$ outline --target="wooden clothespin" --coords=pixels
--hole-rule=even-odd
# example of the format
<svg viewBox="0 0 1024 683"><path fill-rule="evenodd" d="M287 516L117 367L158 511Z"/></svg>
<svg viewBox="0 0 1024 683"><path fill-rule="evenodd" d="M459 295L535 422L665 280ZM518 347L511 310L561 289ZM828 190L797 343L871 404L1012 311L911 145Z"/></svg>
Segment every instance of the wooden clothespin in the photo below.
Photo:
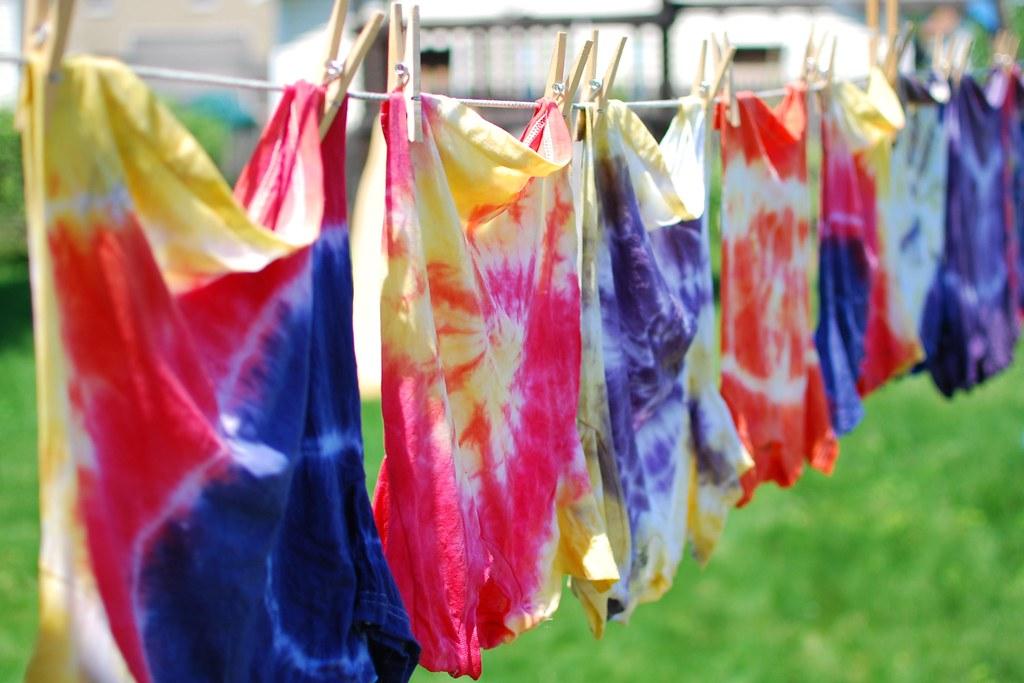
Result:
<svg viewBox="0 0 1024 683"><path fill-rule="evenodd" d="M973 38L967 37L958 43L959 48L955 56L955 66L952 71L954 82L958 84L967 68L971 51L973 46Z"/></svg>
<svg viewBox="0 0 1024 683"><path fill-rule="evenodd" d="M67 46L74 10L75 0L57 0L50 5L48 21L49 31L46 42L46 67L47 77L51 78L62 63Z"/></svg>
<svg viewBox="0 0 1024 683"><path fill-rule="evenodd" d="M996 34L992 43L992 48L990 66L1001 65L1003 59L1006 36L1005 29L1000 29Z"/></svg>
<svg viewBox="0 0 1024 683"><path fill-rule="evenodd" d="M723 61L724 52L716 37L713 33L711 36L711 41L716 65Z"/></svg>
<svg viewBox="0 0 1024 683"><path fill-rule="evenodd" d="M837 49L838 36L833 37L833 38L827 66L825 73L826 92L830 93L834 85L834 73L835 57Z"/></svg>
<svg viewBox="0 0 1024 683"><path fill-rule="evenodd" d="M898 0L886 0L886 48L885 59L887 60L895 48L900 28L898 23L899 21L899 5Z"/></svg>
<svg viewBox="0 0 1024 683"><path fill-rule="evenodd" d="M932 71L940 78L944 80L949 78L949 69L946 60L945 40L941 32L932 37Z"/></svg>
<svg viewBox="0 0 1024 683"><path fill-rule="evenodd" d="M809 56L805 62L805 73L802 79L808 86L818 82L823 72L822 67L822 53L830 37L829 31L823 31L819 41L811 45L811 50Z"/></svg>
<svg viewBox="0 0 1024 683"><path fill-rule="evenodd" d="M572 67L568 73L568 77L565 83L564 91L561 96L562 100L561 108L563 116L568 120L571 110L572 104L582 79L584 70L588 63L593 44L591 40L586 40Z"/></svg>
<svg viewBox="0 0 1024 683"><path fill-rule="evenodd" d="M812 24L810 32L805 46L805 50L801 67L801 80L807 82L814 70L814 64L813 60L814 56L815 39L816 27Z"/></svg>
<svg viewBox="0 0 1024 683"><path fill-rule="evenodd" d="M567 117L571 112L571 105L591 53L592 41L587 39L568 73L565 70L566 42L566 33L561 31L556 34L556 39L544 92L544 98L552 99L559 103L563 116Z"/></svg>
<svg viewBox="0 0 1024 683"><path fill-rule="evenodd" d="M831 36L831 45L827 54L827 59L823 56L819 56L819 78L816 88L822 112L829 105L835 86L835 78L834 74L835 58L838 42L838 36ZM822 51L825 47L823 42Z"/></svg>
<svg viewBox="0 0 1024 683"><path fill-rule="evenodd" d="M422 130L420 92L421 83L419 17L419 6L415 4L411 6L408 21L404 59L408 68L409 78L406 88L407 109L410 113L408 118L409 124L409 141L414 142L420 142L423 138Z"/></svg>
<svg viewBox="0 0 1024 683"><path fill-rule="evenodd" d="M383 12L377 11L371 15L370 20L359 33L338 73L329 75L325 71L325 77L333 78L325 97L325 109L320 126L321 139L325 136L338 112L356 72L361 65L375 40L383 24L384 18Z"/></svg>
<svg viewBox="0 0 1024 683"><path fill-rule="evenodd" d="M627 39L624 35L620 40L615 50L611 61L606 69L604 76L601 81L600 87L596 95L597 110L598 116L604 109L617 74L617 71Z"/></svg>
<svg viewBox="0 0 1024 683"><path fill-rule="evenodd" d="M590 40L591 47L584 65L583 80L587 81L580 98L581 103L593 102L601 83L597 80L597 59L599 32L595 28L592 32ZM581 140L583 136L585 127L585 112L581 109L577 116L574 136L576 140Z"/></svg>
<svg viewBox="0 0 1024 683"><path fill-rule="evenodd" d="M556 33L556 38L544 91L544 97L548 99L555 99L561 92L564 87L563 77L565 62L567 35L563 30Z"/></svg>
<svg viewBox="0 0 1024 683"><path fill-rule="evenodd" d="M722 45L712 36L716 44L716 53L719 57L719 63L726 67L726 80L724 86L728 109L727 118L730 125L734 127L738 126L740 122L738 104L736 100L735 86L733 78L733 57L736 50L731 46L727 33L723 33Z"/></svg>
<svg viewBox="0 0 1024 683"><path fill-rule="evenodd" d="M736 51L735 47L729 47L726 51L722 59L718 62L713 80L705 96L705 101L709 103L714 101L721 89L723 85L727 71L731 69L731 65Z"/></svg>
<svg viewBox="0 0 1024 683"><path fill-rule="evenodd" d="M327 43L322 63L318 68L319 82L325 82L331 74L330 67L338 58L342 36L347 14L348 0L335 0L327 27Z"/></svg>
<svg viewBox="0 0 1024 683"><path fill-rule="evenodd" d="M344 26L347 16L348 0L335 0L326 30L327 38L322 64L318 65L317 82L327 83L332 74L332 68L336 68ZM324 123L329 108L326 103L332 101L332 95L334 91L334 83L330 83L325 93L325 110L321 120L320 131L322 139L330 125ZM330 119L333 121L333 114Z"/></svg>
<svg viewBox="0 0 1024 683"><path fill-rule="evenodd" d="M591 45L583 69L590 84L581 97L581 103L594 102L596 106L595 119L603 110L607 102L608 96L615 79L626 41L625 35L620 39L612 58L601 81L596 79L596 69L598 32L596 30L592 32ZM585 127L583 123L584 119L582 112L577 120L576 133L576 140L582 139Z"/></svg>
<svg viewBox="0 0 1024 683"><path fill-rule="evenodd" d="M387 80L386 87L389 94L395 90L399 83L398 66L401 62L404 51L404 34L402 26L403 13L401 4L396 2L390 5L388 36L388 47Z"/></svg>
<svg viewBox="0 0 1024 683"><path fill-rule="evenodd" d="M44 95L44 116L48 119L51 111L53 95L53 85L58 76L58 72L63 61L67 46L75 4L74 0L57 0L50 5L45 24L45 36L41 45L36 48L44 55L45 78L47 82Z"/></svg>
<svg viewBox="0 0 1024 683"><path fill-rule="evenodd" d="M45 43L46 32L50 30L46 23L48 8L47 0L25 0L23 8L22 51L26 53L34 52L42 48Z"/></svg>
<svg viewBox="0 0 1024 683"><path fill-rule="evenodd" d="M703 90L705 80L706 62L708 43L708 39L701 40L696 71L691 83L690 94L692 96L699 95L703 97L706 96Z"/></svg>
<svg viewBox="0 0 1024 683"><path fill-rule="evenodd" d="M866 21L869 34L868 70L874 68L877 62L879 30L879 0L866 0Z"/></svg>
<svg viewBox="0 0 1024 683"><path fill-rule="evenodd" d="M1015 44L1016 38L1009 32L1005 30L1000 30L994 42L994 48L992 56L992 63L999 66L1008 72L1012 67L1015 61L1016 46Z"/></svg>
<svg viewBox="0 0 1024 683"><path fill-rule="evenodd" d="M950 79L953 75L954 66L955 62L956 50L958 43L956 36L951 36L947 44L943 62L944 74L945 78Z"/></svg>
<svg viewBox="0 0 1024 683"><path fill-rule="evenodd" d="M420 100L420 55L419 32L419 6L415 4L410 7L408 15L408 25L403 29L402 24L403 12L401 4L396 2L391 5L388 56L388 89L390 93L398 88L402 90L406 104L409 142L422 142L422 110Z"/></svg>
<svg viewBox="0 0 1024 683"><path fill-rule="evenodd" d="M807 43L804 47L804 60L800 68L800 79L806 82L810 76L812 70L811 55L814 49L814 34L815 28L813 24L811 26L811 32L807 36Z"/></svg>
<svg viewBox="0 0 1024 683"><path fill-rule="evenodd" d="M887 79L890 84L894 84L898 75L899 65L910 43L910 38L913 30L913 26L910 22L906 22L901 29L894 40L888 46L883 66L883 70Z"/></svg>

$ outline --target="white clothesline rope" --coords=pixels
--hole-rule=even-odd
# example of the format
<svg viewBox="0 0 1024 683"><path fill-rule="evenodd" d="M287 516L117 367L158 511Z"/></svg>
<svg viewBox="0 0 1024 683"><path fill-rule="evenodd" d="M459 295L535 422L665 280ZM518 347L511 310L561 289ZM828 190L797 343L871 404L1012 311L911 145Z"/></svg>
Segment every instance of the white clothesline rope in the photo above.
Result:
<svg viewBox="0 0 1024 683"><path fill-rule="evenodd" d="M282 92L285 86L264 80L241 78L141 65L125 64L140 77L155 80L161 80L271 92ZM505 100L456 97L452 99L472 107L502 109L532 109L537 104L533 101ZM627 102L628 107L635 109L647 109L674 108L679 106L679 98L674 99L650 100ZM359 100L379 102L389 99L387 93L350 90L347 96ZM0 52L0 63L24 64L27 60L22 54ZM754 92L756 96L763 98L779 97L785 94L785 87ZM573 103L573 108L580 109L595 105L589 104ZM812 85L809 90L819 90L824 86Z"/></svg>

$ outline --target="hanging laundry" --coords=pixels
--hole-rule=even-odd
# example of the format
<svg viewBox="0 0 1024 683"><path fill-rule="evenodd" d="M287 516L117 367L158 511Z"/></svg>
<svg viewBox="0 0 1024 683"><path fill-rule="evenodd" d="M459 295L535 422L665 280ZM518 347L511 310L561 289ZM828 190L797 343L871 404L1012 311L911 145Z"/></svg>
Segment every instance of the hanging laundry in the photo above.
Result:
<svg viewBox="0 0 1024 683"><path fill-rule="evenodd" d="M585 131L573 154L573 184L578 233L580 237L581 353L580 395L577 416L577 427L587 464L592 491L602 517L619 577L629 577L632 543L627 503L616 455L605 361L600 275L611 271L608 249L598 216L600 212L594 174L599 170L595 160L591 118L583 114L583 126L591 126L590 132ZM571 588L583 607L589 625L595 637L602 638L608 616L608 604L611 586L608 582L572 578Z"/></svg>
<svg viewBox="0 0 1024 683"><path fill-rule="evenodd" d="M864 415L860 398L892 377L910 369L923 356L918 334L918 323L904 303L897 276L900 258L899 245L889 233L882 207L889 201L890 159L893 139L905 121L899 99L879 69L872 71L866 92L849 82L838 83L822 94L821 136L822 140L821 208L818 281L820 310L815 340L822 367L833 427L839 435L851 431Z"/></svg>
<svg viewBox="0 0 1024 683"><path fill-rule="evenodd" d="M945 114L945 128L949 153L946 207L946 235L943 258L926 306L923 336L928 342L926 365L942 394L950 396L957 390L968 390L1002 370L1011 362L1016 338L1016 301L1012 292L1008 264L1005 170L1006 154L1002 143L1001 102L991 103L981 86L968 74L953 89Z"/></svg>
<svg viewBox="0 0 1024 683"><path fill-rule="evenodd" d="M1020 246L1024 241L1024 86L1021 82L1020 66L1015 65L1008 69L1001 68L993 70L986 87L988 99L993 102L1002 102L1002 142L1007 155L1004 167L1005 203L1006 208L1008 275L1011 290L1014 294L1017 311L1017 332L1019 332L1020 319L1024 312L1024 253Z"/></svg>
<svg viewBox="0 0 1024 683"><path fill-rule="evenodd" d="M753 460L741 442L728 407L720 394L717 361L717 335L708 219L710 170L706 160L708 112L704 99L685 97L661 144L669 170L687 208L698 217L693 220L696 232L686 231L680 234L698 239L698 245L689 245L686 258L674 250L666 230L651 233L662 271L685 305L697 311L697 330L684 359L683 377L687 406L684 432L691 473L687 534L695 558L702 564L708 561L720 538L728 511L743 496L739 477L753 467Z"/></svg>
<svg viewBox="0 0 1024 683"><path fill-rule="evenodd" d="M659 147L638 117L619 101L609 101L599 118L593 108L586 111L585 158L593 184L584 189L583 235L597 234L597 279L602 323L601 340L613 449L617 463L630 526L629 558L620 558L621 580L608 595L608 616L626 619L638 603L657 599L669 587L685 543L690 473L682 451L685 402L681 378L684 356L696 330L696 310L684 306L661 272L648 230L673 231L672 246L686 242L685 231L696 232L689 213L675 189Z"/></svg>
<svg viewBox="0 0 1024 683"><path fill-rule="evenodd" d="M832 430L819 360L811 336L808 266L810 257L806 143L807 111L805 86L790 85L782 102L774 110L751 93L737 93L738 126L728 122L728 104L719 103L715 122L721 132L722 164L722 395L729 406L744 444L753 457L756 466L743 476L744 496L739 505L749 501L758 483L771 480L788 487L800 477L804 460L823 472L830 472L838 453L838 443Z"/></svg>
<svg viewBox="0 0 1024 683"><path fill-rule="evenodd" d="M342 181L344 122L335 127L325 149L332 168L322 165L318 127L323 90L302 84L288 88L239 184L238 194L254 218L248 217L205 154L138 79L117 62L80 57L65 63L57 83L48 83L40 63L29 64L23 109L27 123L24 142L38 364L43 541L40 561L41 635L27 675L30 681L91 680L406 680L416 663L417 649L374 531L365 492L350 322L351 281L348 274ZM331 184L325 211L324 181Z"/></svg>
<svg viewBox="0 0 1024 683"><path fill-rule="evenodd" d="M375 513L387 556L413 620L413 631L423 647L421 662L427 669L480 676L480 649L498 646L550 616L558 605L563 574L609 585L619 578L594 495L576 427L580 366L580 299L569 162L571 139L556 102L541 101L520 142L454 99L422 96L424 143L408 143L404 99L396 93L383 105L383 126L388 147L385 240L388 268L382 295L382 399L386 453L375 498Z"/></svg>
<svg viewBox="0 0 1024 683"><path fill-rule="evenodd" d="M596 347L595 365L603 367L604 377L594 379L607 390L608 431L600 436L612 444L629 519L629 555L617 557L622 580L607 594L607 616L626 620L638 603L656 600L670 587L687 538L688 517L699 517L704 552L724 522L724 513L740 497L739 474L744 457L728 413L696 393L689 395L684 359L697 331L698 315L711 306L710 265L703 249L702 219L693 216L705 208L703 149L704 101L694 98L677 117L671 134L660 148L640 119L622 102L608 101L603 114L587 109L583 153L583 212L584 274L595 273L600 301L584 296L600 313L601 325L584 329L599 338L585 340L584 347ZM685 205L675 181L687 189L694 210ZM698 459L701 463L702 502L696 495ZM666 162L669 156L677 162L675 179ZM693 386L702 391L708 383L692 378ZM597 633L604 624L591 622ZM735 440L728 444L729 429Z"/></svg>
<svg viewBox="0 0 1024 683"><path fill-rule="evenodd" d="M916 326L919 336L923 335L922 322L927 294L934 281L944 248L946 183L948 157L942 120L942 104L949 99L948 85L939 81L923 82L913 77L899 76L898 89L905 116L905 126L897 133L892 152L888 192L880 194L879 210L889 237L885 244L896 248L896 265L888 271L895 276L906 313ZM923 349L930 344L921 336Z"/></svg>

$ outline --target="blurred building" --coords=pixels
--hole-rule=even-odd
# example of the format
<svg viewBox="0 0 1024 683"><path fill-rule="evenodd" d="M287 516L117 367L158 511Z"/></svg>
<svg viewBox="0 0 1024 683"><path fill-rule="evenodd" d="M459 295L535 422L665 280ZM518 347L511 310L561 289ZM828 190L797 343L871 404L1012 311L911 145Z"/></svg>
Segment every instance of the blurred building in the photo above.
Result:
<svg viewBox="0 0 1024 683"><path fill-rule="evenodd" d="M15 53L20 52L21 34L20 8L18 0L0 0L0 52ZM8 107L13 105L17 94L17 66L10 64L0 64L0 107Z"/></svg>
<svg viewBox="0 0 1024 683"><path fill-rule="evenodd" d="M254 79L266 79L270 52L275 41L276 1L269 0L78 0L69 40L69 52L83 52L117 58L128 63ZM267 109L267 94L256 90L214 89L207 85L153 80L149 85L159 94L198 109L221 121L234 132L221 162L231 176L240 170L254 143Z"/></svg>
<svg viewBox="0 0 1024 683"><path fill-rule="evenodd" d="M145 2L134 0L79 0L72 28L69 50L112 56L133 63L251 78L266 78L268 57L275 37L276 3L272 0L164 0ZM197 86L175 84L174 88L190 94Z"/></svg>

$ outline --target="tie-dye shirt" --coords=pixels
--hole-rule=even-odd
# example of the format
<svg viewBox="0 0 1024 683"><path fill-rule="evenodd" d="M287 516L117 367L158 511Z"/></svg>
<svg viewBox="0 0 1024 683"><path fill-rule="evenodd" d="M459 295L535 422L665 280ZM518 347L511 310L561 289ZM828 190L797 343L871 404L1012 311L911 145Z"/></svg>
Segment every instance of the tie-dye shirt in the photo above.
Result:
<svg viewBox="0 0 1024 683"><path fill-rule="evenodd" d="M596 272L601 329L587 328L587 334L600 337L584 344L598 348L609 417L607 433L600 435L611 442L630 522L630 555L617 557L623 578L608 594L607 615L625 621L637 604L657 599L670 587L685 544L697 472L692 450L684 359L695 334L700 306L712 304L710 286L703 277L708 263L701 251L701 224L683 203L663 151L637 116L623 102L612 100L599 116L592 108L586 114L582 232L584 245L594 245L583 266ZM725 499L701 521L722 526L725 510L738 499L737 458L742 458L740 449L712 454L719 462L707 464L702 477L722 487L717 492ZM689 179L697 210L703 209L702 165L690 164L685 170L698 175ZM699 142L677 130L668 141L691 147ZM692 437L704 444L711 435L701 431ZM720 428L721 414L715 414L709 427ZM692 405L699 415L695 395ZM589 614L602 608L588 607Z"/></svg>
<svg viewBox="0 0 1024 683"><path fill-rule="evenodd" d="M382 398L386 452L375 500L375 513L385 550L423 648L421 663L429 669L479 676L480 648L500 645L549 616L557 608L563 574L609 585L619 577L595 499L576 426L580 365L580 299L574 219L568 164L572 144L556 102L541 102L521 142L448 97L422 96L424 142L408 143L404 100L394 94L382 110L388 148L385 241L388 269L382 293Z"/></svg>
<svg viewBox="0 0 1024 683"><path fill-rule="evenodd" d="M595 162L592 129L586 130L574 150L575 202L581 208L577 211L580 246L581 327L582 333L580 391L577 419L578 430L589 470L592 489L602 515L619 576L628 578L632 560L629 516L614 441L609 391L605 363L601 280L611 269L609 254L599 215L595 175L599 169ZM581 603L591 629L596 637L602 637L608 615L609 584L574 578L570 586ZM585 125L593 126L592 118L583 113Z"/></svg>
<svg viewBox="0 0 1024 683"><path fill-rule="evenodd" d="M405 680L416 663L417 649L372 525L365 491L349 315L351 290L344 225L343 122L327 143L334 170L323 169L318 127L323 91L303 83L287 90L238 186L238 202L199 146L130 72L115 62L80 57L64 65L43 106L45 81L39 64L29 65L23 112L27 123L24 144L38 366L42 537L40 638L27 678L40 681L81 680ZM324 181L333 187L325 210Z"/></svg>
<svg viewBox="0 0 1024 683"><path fill-rule="evenodd" d="M884 220L890 243L897 248L897 263L893 270L907 314L915 323L920 335L927 294L934 281L944 248L947 169L948 156L940 104L948 98L948 86L940 82L924 83L912 77L901 76L898 88L905 116L905 125L897 134L892 150L888 194L880 196L879 210ZM927 341L922 337L923 346L928 347Z"/></svg>
<svg viewBox="0 0 1024 683"><path fill-rule="evenodd" d="M946 235L943 258L926 306L923 335L933 347L927 349L926 364L938 388L946 395L971 388L1008 366L1012 359L1017 330L1015 297L1012 293L1008 263L1005 172L1006 152L1002 143L1001 102L993 105L980 85L968 74L953 89L944 118L949 155L946 206Z"/></svg>
<svg viewBox="0 0 1024 683"><path fill-rule="evenodd" d="M676 242L682 249L674 246L670 231L656 231L651 234L663 273L687 307L697 311L697 330L684 359L683 381L687 404L684 428L685 448L691 473L687 533L693 555L702 564L708 561L721 535L728 511L742 496L739 477L754 465L741 441L729 410L720 393L716 354L718 350L708 218L709 167L706 161L708 105L700 98L685 98L660 145L670 172L687 209L697 217L691 221L692 230L680 231L687 239Z"/></svg>
<svg viewBox="0 0 1024 683"><path fill-rule="evenodd" d="M897 131L903 126L903 112L897 97L880 71L874 70L866 92L847 81L822 94L823 108L821 123L822 148L821 207L818 280L820 313L815 339L822 366L833 425L838 434L848 433L864 416L860 397L890 378L911 368L922 356L917 330L919 325L904 304L896 273L899 265L899 245L889 233L882 208L888 201L891 147Z"/></svg>
<svg viewBox="0 0 1024 683"><path fill-rule="evenodd" d="M810 209L806 159L807 104L805 87L792 84L775 110L751 93L737 93L738 125L734 127L727 119L728 105L719 103L716 114L722 149L722 262L721 285L722 327L722 394L733 415L739 433L756 466L743 476L744 498L739 504L747 502L758 484L770 480L789 487L800 477L804 460L829 473L838 454L838 444L831 425L820 365L811 334L808 270L810 255L809 215Z"/></svg>

